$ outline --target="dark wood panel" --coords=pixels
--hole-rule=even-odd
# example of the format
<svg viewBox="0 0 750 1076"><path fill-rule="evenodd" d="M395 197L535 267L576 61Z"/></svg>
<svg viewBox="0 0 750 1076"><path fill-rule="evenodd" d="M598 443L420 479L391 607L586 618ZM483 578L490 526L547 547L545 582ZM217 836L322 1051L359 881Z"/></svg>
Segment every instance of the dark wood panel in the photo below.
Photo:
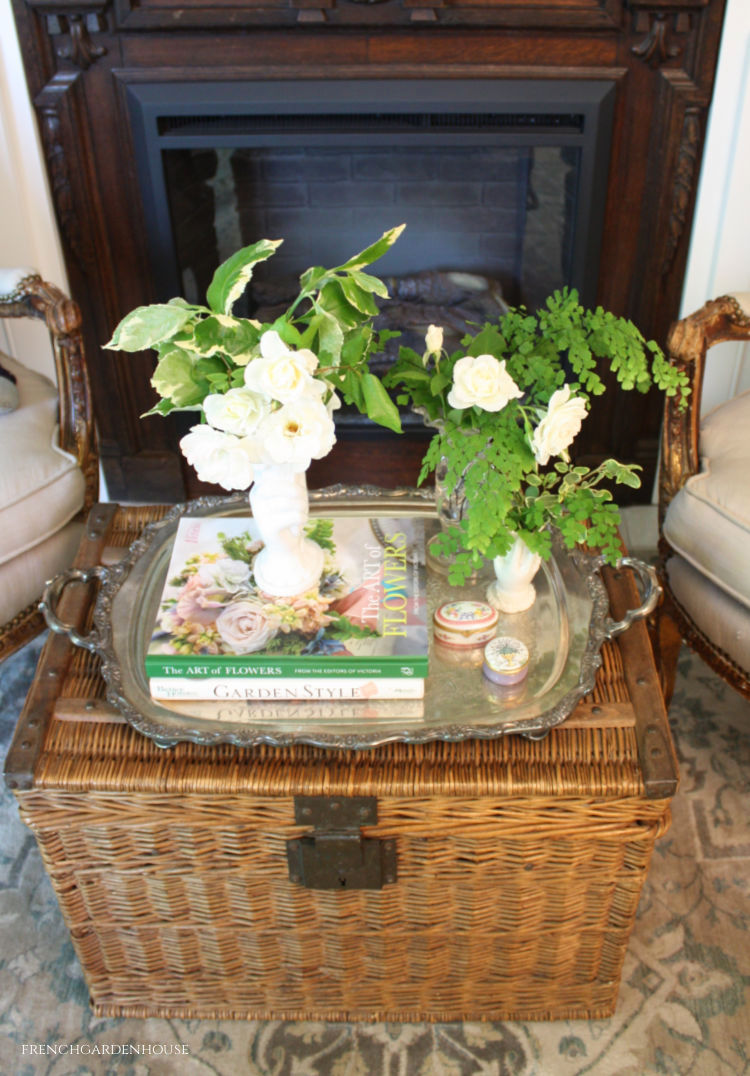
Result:
<svg viewBox="0 0 750 1076"><path fill-rule="evenodd" d="M415 437L408 440L384 430L371 435L359 435L347 441L340 441L324 459L313 462L308 472L308 485L312 490L345 482L351 485L375 485L388 489L416 486L423 456L429 437ZM191 470L185 467L186 494L191 498L218 492L217 488L200 482Z"/></svg>
<svg viewBox="0 0 750 1076"><path fill-rule="evenodd" d="M418 64L467 64L473 66L488 63L504 65L510 69L507 77L528 77L527 71L539 72L539 77L559 77L559 69L571 68L578 70L589 66L604 67L612 65L616 58L616 45L611 39L574 33L562 37L539 34L532 36L513 31L495 35L471 30L456 31L446 34L436 29L423 30L419 36L383 35L373 38L370 43L369 58L374 63L396 63L408 61Z"/></svg>
<svg viewBox="0 0 750 1076"><path fill-rule="evenodd" d="M476 24L496 26L553 29L572 27L594 30L617 27L622 19L622 0L526 0L515 2L504 0L380 0L376 3L363 3L356 0L222 0L219 4L200 0L115 0L115 23L118 29L133 31L164 28L179 19L180 29L216 29L317 22L338 25L426 25L433 21L438 24ZM32 0L38 8L46 0ZM317 20L312 12L321 12Z"/></svg>

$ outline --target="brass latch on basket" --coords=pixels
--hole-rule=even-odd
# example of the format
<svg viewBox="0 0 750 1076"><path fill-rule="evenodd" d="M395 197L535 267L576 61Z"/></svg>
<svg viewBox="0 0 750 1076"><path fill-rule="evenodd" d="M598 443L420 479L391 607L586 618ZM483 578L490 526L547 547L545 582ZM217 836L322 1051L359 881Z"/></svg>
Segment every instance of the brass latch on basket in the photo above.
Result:
<svg viewBox="0 0 750 1076"><path fill-rule="evenodd" d="M361 827L377 823L377 801L375 797L350 797L296 796L295 801L295 823L314 827L308 835L287 841L287 854L290 880L311 889L379 889L396 881L396 856L395 841L361 836Z"/></svg>

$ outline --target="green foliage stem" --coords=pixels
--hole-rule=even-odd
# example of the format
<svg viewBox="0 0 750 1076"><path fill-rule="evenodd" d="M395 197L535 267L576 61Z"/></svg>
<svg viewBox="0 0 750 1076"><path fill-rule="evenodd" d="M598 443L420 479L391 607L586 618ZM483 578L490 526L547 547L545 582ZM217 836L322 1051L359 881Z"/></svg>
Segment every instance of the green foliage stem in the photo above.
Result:
<svg viewBox="0 0 750 1076"><path fill-rule="evenodd" d="M593 468L572 465L567 451L543 467L537 462L531 444L532 432L546 413L551 396L567 384L572 395L584 400L587 407L612 384L619 390L647 392L653 385L668 395L679 395L684 407L689 389L686 375L669 364L655 342L646 340L633 323L601 309L585 310L574 290L562 289L549 297L544 307L532 315L525 308L511 309L494 324L488 323L462 340L460 349L449 355L443 351L421 354L403 346L384 383L398 392L397 399L418 409L437 430L424 456L419 479L420 484L444 461L444 489L450 496L462 487L467 509L461 523L442 536L442 553L453 557L452 581L461 582L486 558L505 554L518 534L532 550L546 558L551 553L550 527L558 528L568 549L582 542L600 548L612 563L620 554L618 539L619 514L609 487L619 484L638 488L640 467L608 459ZM499 361L524 395L510 400L500 411L490 412L475 406L460 410L450 406L449 397L455 365L464 356L490 355Z"/></svg>
<svg viewBox="0 0 750 1076"><path fill-rule="evenodd" d="M288 309L271 324L233 315L233 308L250 281L256 265L272 256L283 241L264 239L237 252L217 268L207 292L207 306L191 304L180 298L136 309L122 319L105 348L130 352L154 349L158 359L151 383L161 398L148 414L166 414L176 410L202 410L202 403L208 394L222 393L243 384L244 368L260 354L260 340L265 331L275 330L290 348L310 348L320 360L316 375L327 383L327 398L336 390L373 421L401 433L399 411L368 363L390 334L375 333L371 323L380 310L374 297L387 298L388 292L384 282L363 270L388 251L404 229L403 225L386 232L374 243L336 268L312 267L300 276L300 292Z"/></svg>

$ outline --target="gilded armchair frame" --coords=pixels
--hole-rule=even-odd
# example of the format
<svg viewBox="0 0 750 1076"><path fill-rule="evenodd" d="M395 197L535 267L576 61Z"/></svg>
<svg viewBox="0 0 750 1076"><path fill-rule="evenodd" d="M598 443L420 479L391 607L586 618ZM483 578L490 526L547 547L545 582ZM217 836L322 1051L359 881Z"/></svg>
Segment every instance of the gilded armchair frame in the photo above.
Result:
<svg viewBox="0 0 750 1076"><path fill-rule="evenodd" d="M75 457L84 477L86 497L78 518L83 519L98 498L99 484L99 463L97 439L93 419L91 391L83 347L81 312L77 304L54 285L46 282L37 273L29 273L16 283L12 292L0 296L0 318L30 318L44 321L49 332L53 349L59 404L59 443L61 448ZM6 624L0 626L0 662L43 630L45 623L35 601Z"/></svg>
<svg viewBox="0 0 750 1076"><path fill-rule="evenodd" d="M667 354L670 362L687 374L691 391L686 409L681 409L676 398L667 398L663 422L658 494L659 532L659 571L664 597L655 625L654 636L666 700L670 700L674 684L677 656L682 641L702 657L713 670L746 698L750 698L750 681L747 674L697 626L670 589L666 564L674 552L663 532L664 519L670 503L692 475L700 471L699 441L701 400L707 353L712 346L721 342L750 340L750 318L733 296L727 295L706 303L701 309L672 325L667 342Z"/></svg>

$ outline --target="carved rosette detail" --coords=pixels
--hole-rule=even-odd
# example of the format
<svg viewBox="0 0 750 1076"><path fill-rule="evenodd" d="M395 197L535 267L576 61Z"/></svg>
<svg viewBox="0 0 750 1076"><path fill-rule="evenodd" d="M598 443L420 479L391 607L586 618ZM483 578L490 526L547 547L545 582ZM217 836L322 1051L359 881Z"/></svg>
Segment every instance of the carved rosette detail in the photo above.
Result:
<svg viewBox="0 0 750 1076"><path fill-rule="evenodd" d="M672 267L681 240L685 230L692 201L692 192L696 178L698 154L701 134L701 125L700 110L696 108L687 108L683 123L670 205L671 209L668 225L668 232L665 252L661 268L661 276L666 275Z"/></svg>

